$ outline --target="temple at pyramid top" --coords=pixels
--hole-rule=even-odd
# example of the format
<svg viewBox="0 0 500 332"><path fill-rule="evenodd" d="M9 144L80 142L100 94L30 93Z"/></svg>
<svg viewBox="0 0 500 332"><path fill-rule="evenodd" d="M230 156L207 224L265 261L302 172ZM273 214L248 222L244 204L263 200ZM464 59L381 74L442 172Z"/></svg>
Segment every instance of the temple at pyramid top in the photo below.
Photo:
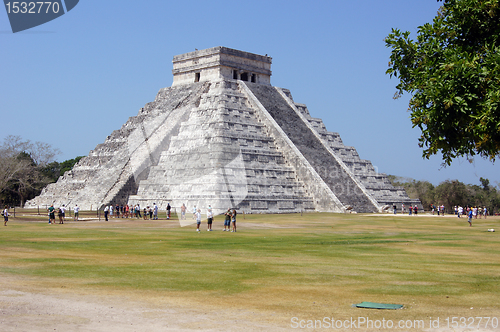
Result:
<svg viewBox="0 0 500 332"><path fill-rule="evenodd" d="M271 68L272 58L268 56L264 56L219 46L211 48L196 51L174 56L173 61L173 68L172 72L174 77L173 86L181 84L186 84L209 81L216 79L232 79L262 84L270 85Z"/></svg>

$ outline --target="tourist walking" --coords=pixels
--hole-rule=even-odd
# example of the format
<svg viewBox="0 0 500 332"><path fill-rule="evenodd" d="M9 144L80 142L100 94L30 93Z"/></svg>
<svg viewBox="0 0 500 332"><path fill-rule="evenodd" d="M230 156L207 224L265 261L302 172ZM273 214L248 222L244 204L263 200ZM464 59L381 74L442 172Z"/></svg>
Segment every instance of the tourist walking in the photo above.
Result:
<svg viewBox="0 0 500 332"><path fill-rule="evenodd" d="M231 232L236 232L236 217L237 213L235 209L233 209L232 212L232 218L231 220L232 224L232 228Z"/></svg>
<svg viewBox="0 0 500 332"><path fill-rule="evenodd" d="M181 220L185 220L186 219L185 215L187 208L184 203L183 203L181 207Z"/></svg>
<svg viewBox="0 0 500 332"><path fill-rule="evenodd" d="M213 212L211 207L209 204L209 207L207 211L207 231L212 231L213 216Z"/></svg>
<svg viewBox="0 0 500 332"><path fill-rule="evenodd" d="M227 211L225 214L224 229L223 231L230 231L231 215L231 211L229 207Z"/></svg>
<svg viewBox="0 0 500 332"><path fill-rule="evenodd" d="M2 214L4 218L4 226L7 226L8 218L9 214L8 211L8 207L6 204L5 207L2 213Z"/></svg>
<svg viewBox="0 0 500 332"><path fill-rule="evenodd" d="M60 208L59 206L58 211L59 224L63 224L63 211L61 206Z"/></svg>
<svg viewBox="0 0 500 332"><path fill-rule="evenodd" d="M55 209L53 205L53 204L46 210L48 210L49 216L49 224L55 224Z"/></svg>
<svg viewBox="0 0 500 332"><path fill-rule="evenodd" d="M154 202L153 204L153 217L154 215L153 219L155 220L158 220L158 207Z"/></svg>
<svg viewBox="0 0 500 332"><path fill-rule="evenodd" d="M196 219L197 227L196 231L199 232L200 232L200 229L199 229L201 222L201 211L202 210L198 209L195 214Z"/></svg>
<svg viewBox="0 0 500 332"><path fill-rule="evenodd" d="M80 209L77 204L76 204L74 208L74 220L77 221L78 221L79 217L79 209Z"/></svg>

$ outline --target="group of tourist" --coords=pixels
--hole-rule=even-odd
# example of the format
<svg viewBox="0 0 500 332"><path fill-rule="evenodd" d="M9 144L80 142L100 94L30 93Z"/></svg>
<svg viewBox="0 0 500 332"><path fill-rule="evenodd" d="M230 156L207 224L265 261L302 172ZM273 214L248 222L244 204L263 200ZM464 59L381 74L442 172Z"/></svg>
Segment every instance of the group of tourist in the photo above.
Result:
<svg viewBox="0 0 500 332"><path fill-rule="evenodd" d="M147 220L158 220L158 216L159 208L154 202L152 206L146 206L141 210L140 204L130 205L122 205L116 204L115 206L111 205L104 207L104 212L105 220L108 221L110 217L119 218L130 218L134 217L139 219L140 218ZM171 205L167 203L166 211L167 219L170 219Z"/></svg>
<svg viewBox="0 0 500 332"><path fill-rule="evenodd" d="M56 211L57 213L59 221L59 224L64 224L66 208L64 204L57 209L57 212L56 210L53 204L47 209L48 213L49 220L48 223L51 224L55 224L55 215Z"/></svg>
<svg viewBox="0 0 500 332"><path fill-rule="evenodd" d="M63 224L66 219L66 207L64 204L60 206L56 211L56 209L53 204L48 208L47 208L49 224L55 224L56 222L55 214L57 213L58 218L59 220L59 224ZM80 220L79 219L79 212L80 208L76 204L74 208L73 207L74 215L73 220L76 221Z"/></svg>
<svg viewBox="0 0 500 332"><path fill-rule="evenodd" d="M152 206L148 206L142 209L139 204L131 205L108 205L103 208L105 221L109 221L110 218L142 218L145 220L158 220L158 215L159 209L155 202ZM225 218L223 231L236 232L236 219L237 213L236 209L227 208L229 209L224 214ZM64 224L66 208L64 204L57 209L57 211L53 204L47 209L49 218L49 224L55 224L56 219L55 214L57 213L59 220L59 224ZM210 204L207 209L207 231L212 231L212 226L214 218L214 213ZM197 209L195 205L193 208L193 217L196 221L197 225L196 231L200 232L201 218L201 209ZM186 214L187 208L185 204L182 204L181 209L181 220L186 219ZM74 220L78 221L80 208L75 204L74 211ZM4 225L6 226L8 219L8 209L7 205L2 213L4 216ZM170 219L171 215L171 205L167 202L166 213L167 219Z"/></svg>
<svg viewBox="0 0 500 332"><path fill-rule="evenodd" d="M227 231L236 232L236 217L237 213L235 209L231 210L230 207L225 214L224 230L222 231ZM232 228L230 231L231 226L232 224ZM227 226L227 230L226 228Z"/></svg>
<svg viewBox="0 0 500 332"><path fill-rule="evenodd" d="M486 206L482 207L478 206L471 207L471 206L464 207L460 206L454 206L454 214L460 218L463 214L469 216L469 222L471 226L471 222L472 218L477 219L478 215L481 220L482 215L486 219L488 212ZM433 215L437 212L437 216L438 215L444 216L445 212L445 207L443 204L439 205L431 204L430 208ZM408 210L410 215L418 215L418 205L409 205ZM405 212L405 205L406 204L402 203L401 210L403 215ZM397 214L397 208L395 203L393 206L394 214Z"/></svg>
<svg viewBox="0 0 500 332"><path fill-rule="evenodd" d="M483 208L475 206L472 207L468 206L464 208L460 206L455 206L454 208L455 216L456 214L459 219L462 215L467 215L469 225L472 226L472 219L477 219L478 215L480 219L483 214L485 219L486 219L488 212L488 211L485 205Z"/></svg>
<svg viewBox="0 0 500 332"><path fill-rule="evenodd" d="M236 219L237 213L236 209L227 208L229 209L224 214L225 218L223 231L236 232ZM214 218L214 213L210 204L207 209L207 231L212 231L212 226ZM200 233L201 217L201 209L197 209L195 205L193 208L193 217L196 221L197 225L196 231ZM185 217L186 206L183 204L181 208L181 219Z"/></svg>
<svg viewBox="0 0 500 332"><path fill-rule="evenodd" d="M440 216L438 215L444 216L445 212L445 206L443 204L439 205L431 204L430 206L432 214L434 215L436 211L438 216Z"/></svg>
<svg viewBox="0 0 500 332"><path fill-rule="evenodd" d="M479 216L480 220L483 215L485 219L488 214L488 210L486 206L480 207L482 206L467 206L463 207L459 205L453 207L454 214L459 218L462 216L469 215L470 212L475 220ZM433 215L437 212L437 216L438 215L444 216L445 212L445 205L437 205L437 206L432 203L430 207Z"/></svg>
<svg viewBox="0 0 500 332"><path fill-rule="evenodd" d="M418 215L418 211L419 209L417 205L412 206L411 203L408 207L409 216L410 215ZM406 207L404 203L402 203L401 208L401 214L405 214L406 212ZM397 214L397 207L395 203L393 205L394 214Z"/></svg>
<svg viewBox="0 0 500 332"><path fill-rule="evenodd" d="M476 206L471 207L471 206L464 207L460 206L456 206L455 205L454 210L455 215L459 218L464 215L469 215L469 214L475 219L479 218L480 219L484 216L485 220L488 214L488 210L485 205L484 207Z"/></svg>

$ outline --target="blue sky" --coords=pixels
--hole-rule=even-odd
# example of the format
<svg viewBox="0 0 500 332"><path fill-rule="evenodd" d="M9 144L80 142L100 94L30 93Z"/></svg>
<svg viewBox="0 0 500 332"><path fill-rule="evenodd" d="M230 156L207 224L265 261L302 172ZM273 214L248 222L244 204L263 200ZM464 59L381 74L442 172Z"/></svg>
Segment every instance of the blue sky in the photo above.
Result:
<svg viewBox="0 0 500 332"><path fill-rule="evenodd" d="M479 158L472 164L465 160L456 160L450 167L442 168L439 155L428 160L422 158L418 143L419 131L412 128L407 110L408 96L393 101L397 81L385 75L390 52L383 41L392 28L411 31L414 37L418 26L431 21L442 3L430 0L271 1L177 1L157 0L143 1L111 0L103 1L81 0L73 10L57 19L24 32L12 34L5 9L0 11L0 108L2 116L0 139L8 135L19 135L26 139L45 142L62 151L57 159L61 161L87 154L147 103L153 101L158 90L172 84L172 59L174 55L216 46L223 46L273 57L271 84L290 89L295 101L306 104L312 116L322 118L329 131L339 132L345 144L356 148L361 158L371 160L379 172L429 181L436 184L448 179L457 179L466 183L479 184L479 177L489 178L492 184L500 182L498 165Z"/></svg>

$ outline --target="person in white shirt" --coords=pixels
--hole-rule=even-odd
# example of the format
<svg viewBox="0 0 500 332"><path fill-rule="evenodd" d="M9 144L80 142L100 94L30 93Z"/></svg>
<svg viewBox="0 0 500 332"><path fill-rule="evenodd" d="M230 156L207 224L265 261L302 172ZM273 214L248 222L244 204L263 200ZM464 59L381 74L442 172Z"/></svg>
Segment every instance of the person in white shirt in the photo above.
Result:
<svg viewBox="0 0 500 332"><path fill-rule="evenodd" d="M61 208L60 206L60 208L62 213L63 221L65 221L65 211L66 209L64 203Z"/></svg>
<svg viewBox="0 0 500 332"><path fill-rule="evenodd" d="M195 214L197 224L197 228L196 231L198 232L201 230L199 229L201 222L201 211L202 210L198 209Z"/></svg>
<svg viewBox="0 0 500 332"><path fill-rule="evenodd" d="M213 212L211 207L210 204L207 213L207 222L208 226L207 231L212 231L213 216Z"/></svg>
<svg viewBox="0 0 500 332"><path fill-rule="evenodd" d="M153 220L158 220L158 207L154 202L153 205Z"/></svg>
<svg viewBox="0 0 500 332"><path fill-rule="evenodd" d="M4 209L2 215L3 213L4 219L4 226L7 226L9 212L8 214L8 206L6 205Z"/></svg>
<svg viewBox="0 0 500 332"><path fill-rule="evenodd" d="M77 204L76 204L74 208L74 220L77 221L78 221L79 215L79 208Z"/></svg>
<svg viewBox="0 0 500 332"><path fill-rule="evenodd" d="M106 206L105 205L104 212L105 221L108 221L108 218L109 208L110 207Z"/></svg>

